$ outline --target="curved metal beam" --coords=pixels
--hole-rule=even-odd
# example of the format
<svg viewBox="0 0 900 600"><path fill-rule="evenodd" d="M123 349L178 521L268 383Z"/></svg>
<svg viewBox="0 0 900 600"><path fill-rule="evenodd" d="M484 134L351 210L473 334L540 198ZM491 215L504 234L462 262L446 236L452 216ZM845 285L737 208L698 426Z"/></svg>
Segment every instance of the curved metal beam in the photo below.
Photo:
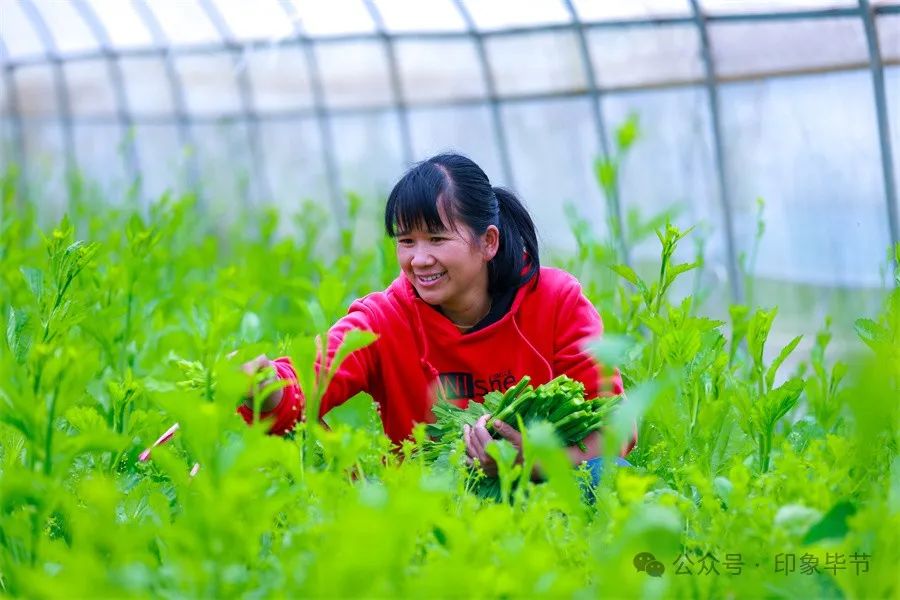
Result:
<svg viewBox="0 0 900 600"><path fill-rule="evenodd" d="M705 16L706 23L808 20L824 18L859 18L859 8L844 9L805 10L771 13L740 13ZM613 29L623 27L657 27L673 25L693 25L696 21L691 17L662 17L645 19L616 19L605 21L583 22L583 27L588 31L599 29ZM518 36L523 34L549 32L563 32L572 29L572 23L522 26L477 33L484 38L497 38ZM471 37L470 32L399 32L391 34L391 39L409 41L457 40ZM312 43L325 45L378 40L382 37L376 33L345 33L318 37L306 36ZM215 53L222 51L222 43L201 43L178 49L175 53L180 56ZM119 58L159 56L168 50L158 47L124 48L117 51ZM248 40L241 44L243 48L252 50L294 45L299 40L291 38L273 43L269 40ZM68 62L103 59L102 51L78 51L69 53L64 58ZM15 68L45 63L44 57L28 57L18 58L12 63ZM900 6L880 5L871 9L875 15L887 15L900 14Z"/></svg>
<svg viewBox="0 0 900 600"><path fill-rule="evenodd" d="M140 162L136 145L134 141L133 120L125 88L123 72L105 27L89 4L84 0L73 0L72 5L91 31L100 44L101 51L106 57L109 78L112 84L117 104L117 115L124 134L124 159L126 171L139 196L141 188L141 173Z"/></svg>
<svg viewBox="0 0 900 600"><path fill-rule="evenodd" d="M648 84L626 85L603 87L602 92L604 96L650 91L702 86L706 79L687 78L683 80ZM549 100L581 98L590 99L590 93L584 89L526 93L503 96L498 99L501 105L509 105ZM485 105L484 98L471 97L426 101L417 101L413 106L417 109L431 109L476 107ZM323 109L327 116L358 116L372 114L389 113L395 110L392 105L363 105ZM274 109L258 115L259 121L275 121L316 117L315 108L298 108L294 109ZM839 68L807 71L786 71L762 75L768 79L773 79L858 71L869 66L867 62ZM215 115L198 115L191 117L192 122L214 124L225 120L242 118L242 112L229 113L221 112ZM156 113L136 117L135 122L142 124L171 124L176 120L167 113ZM115 123L115 117L84 115L72 119L79 123ZM717 77L719 83L759 81L760 75L733 77ZM50 122L54 117L22 117L25 122Z"/></svg>
<svg viewBox="0 0 900 600"><path fill-rule="evenodd" d="M704 64L705 82L710 110L711 123L713 128L714 158L718 181L719 195L723 216L726 239L727 267L732 298L735 303L743 302L743 284L738 266L731 199L725 170L722 127L718 91L714 64L705 16L700 9L697 0L690 0L690 5L701 43L702 60Z"/></svg>
<svg viewBox="0 0 900 600"><path fill-rule="evenodd" d="M883 67L877 30L873 13L869 0L859 0L860 15L863 21L866 35L872 78L878 129L889 233L892 246L900 243L900 223L898 219L897 193L893 167L893 156Z"/></svg>
<svg viewBox="0 0 900 600"><path fill-rule="evenodd" d="M301 45L309 74L311 91L313 100L313 110L317 123L324 156L327 180L329 188L332 210L341 229L346 227L346 207L343 202L333 134L324 95L324 88L317 58L313 49L311 40L302 28L300 16L296 12L294 5L287 0L279 0L279 4L291 24L293 30Z"/></svg>
<svg viewBox="0 0 900 600"><path fill-rule="evenodd" d="M390 82L399 124L401 137L401 143L405 162L407 166L413 163L413 148L407 103L405 100L401 83L396 51L392 37L388 32L381 14L373 0L363 0L365 6L376 27L378 35L382 42L388 65Z"/></svg>
<svg viewBox="0 0 900 600"><path fill-rule="evenodd" d="M579 44L579 48L592 101L591 103L595 128L601 152L604 157L610 156L606 124L602 114L601 97L602 92L597 84L594 68L587 39L585 26L571 0L562 0L574 24ZM618 239L622 261L626 264L630 264L629 253L625 232L619 189L619 184L617 179L615 192L609 200L614 212L613 217L620 233Z"/></svg>
<svg viewBox="0 0 900 600"><path fill-rule="evenodd" d="M501 97L499 101L501 105L512 105L542 101L570 99L590 99L589 93L584 90L572 90L529 93ZM677 89L685 87L695 87L703 85L704 79L674 83L630 86L616 86L603 89L603 94L607 96L653 90ZM415 109L469 108L482 106L486 103L483 98L459 98L455 99L416 102ZM338 107L324 110L327 116L359 116L394 112L394 106L377 105ZM279 121L316 117L315 108L298 108L296 109L274 109L259 115L260 122ZM191 118L194 123L214 124L226 120L236 120L242 118L241 112L198 115ZM146 114L136 118L136 124L172 124L176 119L168 113ZM800 72L787 72L782 74L767 76L768 78L793 77L813 74L858 71L866 65L839 69L806 73ZM73 119L79 123L102 124L116 123L116 118L102 115L91 116L86 115ZM719 78L719 82L759 81L759 77ZM51 122L54 117L29 117L22 120L28 122Z"/></svg>
<svg viewBox="0 0 900 600"><path fill-rule="evenodd" d="M20 206L24 204L25 199L29 198L26 161L27 157L21 113L15 79L13 75L13 70L4 59L10 55L4 42L0 38L0 61L3 65L3 73L4 83L7 89L7 94L10 120L12 124L12 136L15 147L20 176L17 185L17 201Z"/></svg>
<svg viewBox="0 0 900 600"><path fill-rule="evenodd" d="M254 92L246 64L241 58L242 46L238 44L233 33L222 15L211 0L199 0L200 5L222 39L234 65L236 84L239 90L242 113L246 122L248 141L250 149L252 165L256 173L256 178L250 178L257 182L257 200L272 200L271 187L268 182L268 175L259 135L259 118L255 108ZM245 204L249 206L249 198L245 198Z"/></svg>
<svg viewBox="0 0 900 600"><path fill-rule="evenodd" d="M515 188L515 184L506 133L501 114L499 97L496 90L496 84L487 54L482 33L477 28L474 21L463 0L453 0L455 6L466 24L467 31L466 36L470 38L475 45L477 53L482 70L482 74L492 118L492 123L495 140L500 157L502 170L507 186Z"/></svg>
<svg viewBox="0 0 900 600"><path fill-rule="evenodd" d="M67 184L77 171L77 162L73 131L71 106L67 83L62 65L62 60L51 31L40 12L31 0L21 0L20 4L24 13L33 25L38 36L45 48L45 56L52 66L54 89L57 105L61 113L60 122L62 129L66 166L66 176ZM66 185L68 195L72 186Z"/></svg>
<svg viewBox="0 0 900 600"><path fill-rule="evenodd" d="M133 0L133 5L141 21L148 29L155 44L158 48L157 54L162 58L172 98L181 152L185 155L186 165L186 187L197 195L198 204L202 207L204 203L203 191L200 187L199 168L196 156L197 145L189 122L187 105L183 91L183 84L174 62L174 53L171 44L152 10L144 0Z"/></svg>
<svg viewBox="0 0 900 600"><path fill-rule="evenodd" d="M581 19L571 0L562 0L574 24L579 44L579 50L581 57L589 92L594 99L592 105L594 122L601 152L606 156L610 155L605 121L602 115L601 100L602 93L596 81L594 66L591 56L587 39L585 23Z"/></svg>

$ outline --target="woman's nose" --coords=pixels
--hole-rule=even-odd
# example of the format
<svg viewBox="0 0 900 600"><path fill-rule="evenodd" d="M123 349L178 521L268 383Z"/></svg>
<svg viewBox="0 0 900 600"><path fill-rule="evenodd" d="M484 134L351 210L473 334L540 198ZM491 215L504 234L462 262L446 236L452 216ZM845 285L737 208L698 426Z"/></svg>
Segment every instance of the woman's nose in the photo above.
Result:
<svg viewBox="0 0 900 600"><path fill-rule="evenodd" d="M433 257L428 252L421 250L417 250L413 252L411 260L411 266L416 267L424 267L429 265L433 263L434 261Z"/></svg>

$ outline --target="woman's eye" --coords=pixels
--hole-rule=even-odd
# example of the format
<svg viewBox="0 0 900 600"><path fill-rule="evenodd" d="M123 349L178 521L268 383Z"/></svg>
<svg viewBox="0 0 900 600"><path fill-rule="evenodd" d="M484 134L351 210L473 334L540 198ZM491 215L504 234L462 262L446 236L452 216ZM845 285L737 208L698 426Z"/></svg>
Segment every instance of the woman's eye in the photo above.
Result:
<svg viewBox="0 0 900 600"><path fill-rule="evenodd" d="M431 238L431 241L434 243L445 241L446 239L445 237L435 236Z"/></svg>
<svg viewBox="0 0 900 600"><path fill-rule="evenodd" d="M398 239L398 243L401 245L407 246L412 244L412 240L408 238L400 238L402 239Z"/></svg>

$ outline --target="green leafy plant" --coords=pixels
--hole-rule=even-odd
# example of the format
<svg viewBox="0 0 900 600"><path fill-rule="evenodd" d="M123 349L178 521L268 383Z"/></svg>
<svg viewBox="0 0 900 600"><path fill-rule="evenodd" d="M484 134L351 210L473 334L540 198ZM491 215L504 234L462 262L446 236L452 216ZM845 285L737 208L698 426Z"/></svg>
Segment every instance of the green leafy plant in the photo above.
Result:
<svg viewBox="0 0 900 600"><path fill-rule="evenodd" d="M373 341L371 333L352 334L339 349L315 343L353 299L383 286L398 274L391 243L366 216L382 203L359 197L342 227L320 205L308 204L296 218L283 209L231 214L234 224L211 223L200 210L214 202L208 185L202 206L193 195L164 197L141 210L106 203L89 181L71 179L76 198L68 218L51 223L41 199L12 172L0 176L0 312L5 320L0 351L0 592L9 597L268 597L290 593L307 597L597 597L613 593L625 597L896 597L900 517L895 490L898 441L900 294L885 289L883 307L856 320L857 340L841 338L847 315L838 314L821 326L808 354L792 334L776 345L788 326L772 307L705 305L685 280L701 272L702 251L680 247L702 231L677 228L669 218L626 219L627 241L658 232L658 260L629 265L588 228L575 229L576 252L553 263L574 270L605 321L605 334L592 345L606 374L619 367L626 394L603 420L604 473L592 492L561 446L581 435L573 421L564 441L558 423L584 408L552 393L525 397L508 418L522 433L522 463L507 443L488 446L500 473L493 479L464 465L458 412L417 426L412 437L396 448L380 429L378 407L363 393L319 419L321 398L340 361ZM234 410L253 384L239 364L262 353L292 357L306 398L306 419L286 438L267 435L268 423L247 426ZM742 574L697 575L695 562L707 555L741 555ZM790 553L822 559L817 575L775 573L774 557ZM870 557L859 573L821 569L827 552ZM667 569L658 579L635 569L634 556L650 551ZM612 464L638 423L639 436L626 468ZM472 402L464 412L470 423L503 397L489 395L486 406ZM678 556L695 560L694 577L673 574ZM435 447L430 433L447 440L438 460L426 456ZM177 434L164 444L153 443L177 422ZM545 481L530 480L536 464Z"/></svg>

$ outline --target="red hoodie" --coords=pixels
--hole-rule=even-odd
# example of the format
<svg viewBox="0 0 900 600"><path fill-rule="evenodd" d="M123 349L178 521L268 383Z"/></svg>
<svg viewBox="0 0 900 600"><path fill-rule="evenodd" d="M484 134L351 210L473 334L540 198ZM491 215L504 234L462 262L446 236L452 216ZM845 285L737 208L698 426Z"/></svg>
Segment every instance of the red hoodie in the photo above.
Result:
<svg viewBox="0 0 900 600"><path fill-rule="evenodd" d="M577 279L562 270L543 267L537 285L531 282L519 288L509 312L496 322L473 333L462 334L450 320L421 300L403 273L385 291L373 293L352 303L347 314L329 331L328 356L330 362L345 333L353 329L371 330L380 336L375 343L350 355L341 365L322 399L321 415L363 390L370 393L378 405L386 434L397 444L410 434L415 423L432 421L433 386L440 386L447 398L464 406L469 401L483 402L483 395L493 390L505 391L527 374L536 386L564 374L584 384L587 398L624 392L619 370L604 371L584 348L585 342L602 334L602 321L597 311L582 293ZM284 389L281 403L263 416L274 419L270 432L280 434L292 430L302 413L302 397L290 359L281 357L274 362L278 375L293 382ZM238 410L248 423L252 420L252 411L243 405ZM637 438L633 438L623 455L632 449Z"/></svg>

